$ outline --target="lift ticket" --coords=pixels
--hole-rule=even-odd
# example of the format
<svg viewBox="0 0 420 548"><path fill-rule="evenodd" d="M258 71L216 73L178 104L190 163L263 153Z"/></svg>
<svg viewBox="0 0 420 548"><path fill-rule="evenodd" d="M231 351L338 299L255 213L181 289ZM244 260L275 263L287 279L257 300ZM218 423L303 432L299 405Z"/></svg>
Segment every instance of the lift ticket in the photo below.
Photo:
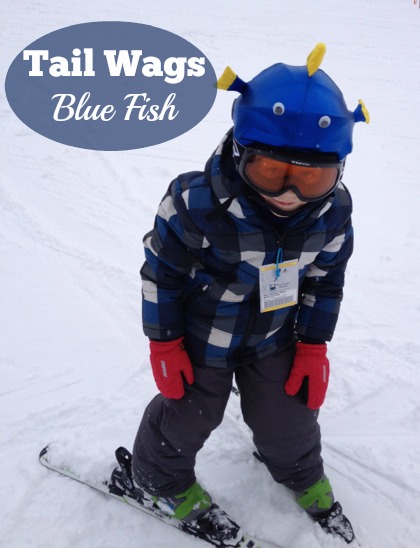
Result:
<svg viewBox="0 0 420 548"><path fill-rule="evenodd" d="M260 312L266 312L296 305L298 301L298 288L299 278L298 259L290 261L262 266L259 270L260 292Z"/></svg>

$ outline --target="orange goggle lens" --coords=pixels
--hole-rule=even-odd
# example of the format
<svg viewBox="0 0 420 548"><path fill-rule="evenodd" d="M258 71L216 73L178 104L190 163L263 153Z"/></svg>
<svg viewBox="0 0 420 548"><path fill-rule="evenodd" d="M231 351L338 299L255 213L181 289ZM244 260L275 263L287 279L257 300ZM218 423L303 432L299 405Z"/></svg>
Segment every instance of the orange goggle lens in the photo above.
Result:
<svg viewBox="0 0 420 548"><path fill-rule="evenodd" d="M339 181L342 170L342 163L317 163L301 160L283 159L256 153L248 155L245 159L243 173L245 180L259 192L271 196L279 195L289 189L293 188L301 199L312 200L319 199L331 192Z"/></svg>

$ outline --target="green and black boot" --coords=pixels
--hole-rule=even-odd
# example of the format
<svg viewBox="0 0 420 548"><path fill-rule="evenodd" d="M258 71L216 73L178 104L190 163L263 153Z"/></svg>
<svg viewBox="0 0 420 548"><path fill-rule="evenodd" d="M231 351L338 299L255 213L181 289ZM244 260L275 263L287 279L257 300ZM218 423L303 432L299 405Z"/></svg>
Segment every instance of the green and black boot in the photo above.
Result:
<svg viewBox="0 0 420 548"><path fill-rule="evenodd" d="M209 494L196 482L183 492L170 496L157 496L148 492L134 482L131 471L131 454L124 448L122 448L124 458L119 459L120 466L114 469L109 482L110 491L120 496L124 495L133 499L139 504L147 508L151 511L156 510L165 516L179 523L178 528L194 536L202 539L220 548L235 548L241 540L243 533L238 524L212 500Z"/></svg>
<svg viewBox="0 0 420 548"><path fill-rule="evenodd" d="M347 517L343 514L341 504L337 501L335 501L331 486L327 477L323 476L321 479L304 491L296 493L297 501L300 506L307 512L310 517L320 525L325 532L341 537L346 543L350 544L355 538L354 532L351 524Z"/></svg>
<svg viewBox="0 0 420 548"><path fill-rule="evenodd" d="M186 490L176 495L170 496L149 496L156 507L173 519L178 520L181 525L181 529L208 542L217 546L230 547L235 547L240 540L242 535L239 525L234 522L227 513L222 510L218 505L213 502L209 494L196 482Z"/></svg>

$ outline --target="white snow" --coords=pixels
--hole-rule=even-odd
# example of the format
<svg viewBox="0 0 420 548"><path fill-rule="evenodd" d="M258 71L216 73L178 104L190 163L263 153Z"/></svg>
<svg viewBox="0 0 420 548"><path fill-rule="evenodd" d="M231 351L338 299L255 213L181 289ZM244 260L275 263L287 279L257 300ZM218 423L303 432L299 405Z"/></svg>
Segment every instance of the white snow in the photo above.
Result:
<svg viewBox="0 0 420 548"><path fill-rule="evenodd" d="M151 227L157 206L171 179L180 172L201 168L230 124L230 107L235 94L220 92L209 115L190 132L166 144L128 152L95 152L64 146L34 133L15 117L2 94L1 110L0 243L1 332L0 359L0 545L9 548L87 548L198 547L202 544L139 512L40 467L37 456L43 445L56 443L74 464L98 477L110 466L116 446L131 447L144 407L156 391L148 363L148 345L140 327L141 287L138 271L143 260L142 237ZM375 548L414 548L420 544L420 342L419 338L420 200L420 8L410 0L226 1L194 1L74 0L68 3L23 0L2 3L1 38L1 67L3 76L16 55L36 38L64 26L96 20L124 20L154 25L172 31L192 42L208 56L219 76L227 63L246 81L274 62L302 65L318 40L326 42L328 50L322 66L340 85L351 110L362 97L370 111L372 122L355 126L354 151L347 163L345 181L353 193L356 248L348 270L342 314L329 352L332 370L329 394L321 412L326 470L363 547ZM241 423L238 398L232 395L223 425L214 433L197 459L197 477L227 511L253 533L291 548L340 547L340 542L328 537L305 516L286 489L274 483L263 465L252 456L253 445L246 427Z"/></svg>

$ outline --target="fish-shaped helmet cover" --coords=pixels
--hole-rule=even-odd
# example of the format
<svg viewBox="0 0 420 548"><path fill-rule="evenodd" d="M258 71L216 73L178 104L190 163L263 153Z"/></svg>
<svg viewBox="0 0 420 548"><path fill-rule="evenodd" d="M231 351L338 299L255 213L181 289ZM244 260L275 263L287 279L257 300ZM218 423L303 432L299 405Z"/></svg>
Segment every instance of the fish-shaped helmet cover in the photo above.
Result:
<svg viewBox="0 0 420 548"><path fill-rule="evenodd" d="M369 124L369 114L362 100L353 112L348 110L342 93L334 82L320 67L326 48L323 43L319 43L309 55L305 66L292 66L281 63L276 64L264 70L249 82L244 82L228 66L218 81L217 88L239 92L240 96L234 102L232 112L235 139L245 147L254 142L276 147L334 153L342 160L352 151L352 135L355 122L363 121Z"/></svg>

